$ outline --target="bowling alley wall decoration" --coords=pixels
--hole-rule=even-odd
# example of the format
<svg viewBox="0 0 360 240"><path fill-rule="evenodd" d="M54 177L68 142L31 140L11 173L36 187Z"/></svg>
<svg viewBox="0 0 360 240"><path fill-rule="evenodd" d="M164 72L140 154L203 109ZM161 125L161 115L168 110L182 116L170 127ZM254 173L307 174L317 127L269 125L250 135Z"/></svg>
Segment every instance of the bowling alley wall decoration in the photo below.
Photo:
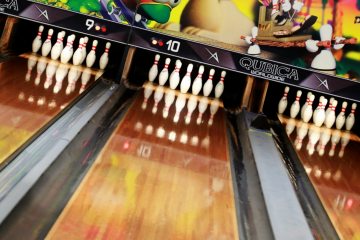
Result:
<svg viewBox="0 0 360 240"><path fill-rule="evenodd" d="M160 101L164 98L165 104L162 114L163 118L168 118L170 106L175 105L175 113L173 119L174 124L180 122L180 114L186 105L187 111L184 120L186 125L190 124L192 115L196 108L198 107L198 115L196 121L197 125L200 125L203 121L204 114L209 106L210 116L208 122L209 127L213 124L213 119L221 104L220 99L224 90L224 82L226 75L226 71L222 71L219 79L214 88L213 80L215 73L215 69L210 69L208 73L208 78L204 83L203 76L206 68L202 65L199 66L197 74L194 79L191 78L191 74L194 70L194 66L191 62L187 65L185 74L181 79L180 70L183 64L182 64L181 60L177 59L173 71L169 75L169 64L173 61L169 58L166 58L163 67L159 73L159 66L160 55L156 54L152 65L149 70L148 77L149 81L144 84L144 99L142 105L144 111L147 107L148 101L154 91L154 104L152 110L153 115L157 113ZM214 99L210 97L212 91L215 97ZM158 85L154 84L157 79ZM168 87L165 86L168 81ZM202 93L202 97L198 95Z"/></svg>

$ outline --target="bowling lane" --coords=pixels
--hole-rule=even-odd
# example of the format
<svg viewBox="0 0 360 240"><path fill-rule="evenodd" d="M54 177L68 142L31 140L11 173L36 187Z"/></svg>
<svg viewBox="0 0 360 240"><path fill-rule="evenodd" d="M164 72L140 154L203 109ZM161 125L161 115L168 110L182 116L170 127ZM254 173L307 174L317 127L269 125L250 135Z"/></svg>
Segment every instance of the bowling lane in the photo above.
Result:
<svg viewBox="0 0 360 240"><path fill-rule="evenodd" d="M11 155L38 132L65 108L79 96L96 78L93 70L61 64L43 57L25 54L19 57L16 57L6 62L0 63L0 169ZM69 82L68 72L72 71L74 77L71 84ZM63 75L63 79L59 78Z"/></svg>
<svg viewBox="0 0 360 240"><path fill-rule="evenodd" d="M359 160L360 152L360 138L350 132L331 129L331 130L324 127L318 128L311 124L307 124L297 120L280 117L282 123L286 129L290 139L293 143L299 158L321 201L341 239L360 239L360 233L360 164ZM299 144L300 136L306 134L302 141L302 145ZM312 155L312 147L316 150ZM313 142L313 147L309 142Z"/></svg>
<svg viewBox="0 0 360 240"><path fill-rule="evenodd" d="M198 112L194 112L190 125L185 125L184 121L186 109L181 112L179 124L172 123L175 112L175 102L170 108L169 117L165 120L162 115L164 100L159 103L157 114L151 114L154 101L153 95L149 98L146 110L141 109L144 98L142 93L140 93L113 134L72 197L47 235L47 239L188 239L238 239L237 223L229 157L227 152L228 146L226 134L224 110L220 109L214 118L214 123L210 128L207 124L209 117L209 108L203 117L203 123L198 126L195 122Z"/></svg>

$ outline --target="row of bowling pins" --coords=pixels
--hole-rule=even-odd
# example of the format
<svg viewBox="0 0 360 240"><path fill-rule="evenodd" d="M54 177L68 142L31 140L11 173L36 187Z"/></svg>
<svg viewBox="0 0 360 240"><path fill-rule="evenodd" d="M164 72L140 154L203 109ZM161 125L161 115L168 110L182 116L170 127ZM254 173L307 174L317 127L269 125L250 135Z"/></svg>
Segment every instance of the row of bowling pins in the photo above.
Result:
<svg viewBox="0 0 360 240"><path fill-rule="evenodd" d="M178 134L174 131L165 131L167 130L162 127L158 127L156 130L152 125L148 124L148 125L144 127L143 123L139 122L135 122L134 130L138 132L143 131L144 131L146 135L151 135L155 134L158 138L162 139L166 138L172 142L178 141L183 144L189 144L192 146L196 147L200 145L202 147L208 149L210 145L210 138L211 137L207 136L200 141L199 136L195 135L196 136L189 136L186 131L184 131L180 134Z"/></svg>
<svg viewBox="0 0 360 240"><path fill-rule="evenodd" d="M203 94L206 98L210 95L213 89L213 78L215 73L215 69L210 69L209 74L207 81L203 85L203 81L202 77L205 70L204 66L202 65L199 67L197 76L192 83L191 74L194 67L192 63L188 64L186 73L180 81L180 70L182 66L182 62L176 59L175 68L169 76L169 66L171 59L166 57L164 66L160 73L158 74L158 63L160 59L160 55L156 53L155 57L154 62L148 73L148 78L150 82L153 82L156 78L158 76L158 81L161 86L165 85L168 80L171 89L176 89L180 82L180 89L181 93L187 93L191 87L192 95L198 95L202 89L203 90ZM222 71L221 76L219 81L216 85L214 90L215 98L220 98L223 93L224 89L224 80L226 75L226 71Z"/></svg>
<svg viewBox="0 0 360 240"><path fill-rule="evenodd" d="M318 152L319 156L323 156L325 152L325 148L327 144L331 141L331 147L329 152L329 156L334 156L336 146L341 138L341 148L339 152L339 156L340 158L344 156L345 148L348 144L350 140L351 133L347 131L343 132L339 130L332 130L328 128L321 127L317 127L313 125L309 126L309 124L302 122L297 125L294 119L289 119L286 125L286 131L289 137L296 127L297 135L294 144L296 149L299 150L302 148L303 142L306 136L308 135L308 143L306 149L310 156L314 154L315 150Z"/></svg>
<svg viewBox="0 0 360 240"><path fill-rule="evenodd" d="M176 123L179 122L180 115L186 104L186 94L181 93L176 97L176 90L170 89L166 89L162 86L154 86L151 82L147 82L144 87L144 99L142 105L142 109L146 110L148 101L154 91L154 104L152 109L152 113L156 114L158 109L158 105L164 97L165 103L162 114L163 118L167 118L169 113L170 108L175 102L175 106L176 112L172 122ZM214 117L220 106L220 101L217 99L210 101L209 98L204 96L200 98L192 94L187 101L187 113L185 119L185 123L188 125L191 121L191 117L197 106L199 113L196 122L199 126L203 120L203 116L209 105L210 105L210 117L208 123L209 126L212 126Z"/></svg>
<svg viewBox="0 0 360 240"><path fill-rule="evenodd" d="M300 99L302 95L302 91L298 89L295 100L292 104L290 110L290 118L296 118L300 111L301 118L305 123L309 122L312 117L315 126L320 127L324 124L327 128L331 128L335 124L336 128L340 130L345 126L345 129L349 131L352 129L355 123L355 111L357 107L357 103L353 103L352 105L350 114L346 118L345 113L348 104L345 100L342 104L341 112L337 116L335 111L338 104L338 101L331 97L328 108L325 110L328 101L323 95L319 99L319 103L318 107L314 111L312 106L314 101L315 97L311 92L308 92L306 101L300 109ZM287 97L290 89L287 85L284 90L284 93L278 105L278 113L283 114L286 109L288 102Z"/></svg>
<svg viewBox="0 0 360 240"><path fill-rule="evenodd" d="M80 38L78 47L74 52L73 44L76 37L75 34L72 34L67 37L67 42L65 48L63 43L66 32L61 30L57 35L57 41L53 46L51 41L54 30L49 28L48 33L46 40L42 43L42 33L45 27L40 24L37 35L33 41L32 46L32 52L37 53L41 49L41 55L45 57L50 54L52 60L56 60L60 58L61 63L68 63L72 59L74 65L81 65L85 61L87 67L91 68L94 64L96 59L96 50L98 43L97 39L93 41L91 50L87 55L86 49L89 38L87 37ZM108 63L109 59L108 55L111 43L107 41L104 53L100 56L99 65L100 69L105 69Z"/></svg>
<svg viewBox="0 0 360 240"><path fill-rule="evenodd" d="M46 79L43 85L45 89L49 89L52 86L54 77L55 77L55 84L53 87L53 93L58 94L62 88L63 82L67 75L68 85L65 91L67 95L71 93L75 90L76 82L81 78L81 86L79 92L80 94L85 90L86 86L90 79L93 71L89 68L82 69L82 67L73 65L71 66L67 64L59 63L58 61L52 60L48 61L47 57L38 57L31 54L28 59L28 69L25 78L26 81L30 81L32 71L37 64L36 70L37 70L35 81L34 82L36 86L40 84L42 74L45 72L46 76ZM100 76L102 69L96 73ZM98 76L95 77L98 78Z"/></svg>

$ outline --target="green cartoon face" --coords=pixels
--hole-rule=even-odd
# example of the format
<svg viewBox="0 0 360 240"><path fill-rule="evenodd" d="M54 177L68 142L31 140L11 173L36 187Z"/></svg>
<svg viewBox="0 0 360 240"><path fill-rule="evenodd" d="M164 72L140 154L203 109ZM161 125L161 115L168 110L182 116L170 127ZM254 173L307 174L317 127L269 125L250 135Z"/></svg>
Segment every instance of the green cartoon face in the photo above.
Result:
<svg viewBox="0 0 360 240"><path fill-rule="evenodd" d="M170 16L171 10L178 5L181 1L182 0L137 0L137 4L139 13L145 17L151 20L153 20L159 23L165 23L169 20Z"/></svg>

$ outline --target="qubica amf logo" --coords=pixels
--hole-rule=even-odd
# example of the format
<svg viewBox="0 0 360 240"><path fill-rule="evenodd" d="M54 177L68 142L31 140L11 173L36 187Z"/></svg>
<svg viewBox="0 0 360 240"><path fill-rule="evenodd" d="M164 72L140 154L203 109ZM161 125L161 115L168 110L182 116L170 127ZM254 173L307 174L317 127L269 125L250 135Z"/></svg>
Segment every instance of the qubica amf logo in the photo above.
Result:
<svg viewBox="0 0 360 240"><path fill-rule="evenodd" d="M4 11L6 9L11 10L18 11L18 5L17 0L0 0L0 11Z"/></svg>
<svg viewBox="0 0 360 240"><path fill-rule="evenodd" d="M290 68L286 66L265 62L257 59L253 59L248 57L244 57L239 60L239 62L240 66L248 70L251 74L269 79L280 81L284 81L287 79L295 80L299 80L298 73L299 72L295 69Z"/></svg>

